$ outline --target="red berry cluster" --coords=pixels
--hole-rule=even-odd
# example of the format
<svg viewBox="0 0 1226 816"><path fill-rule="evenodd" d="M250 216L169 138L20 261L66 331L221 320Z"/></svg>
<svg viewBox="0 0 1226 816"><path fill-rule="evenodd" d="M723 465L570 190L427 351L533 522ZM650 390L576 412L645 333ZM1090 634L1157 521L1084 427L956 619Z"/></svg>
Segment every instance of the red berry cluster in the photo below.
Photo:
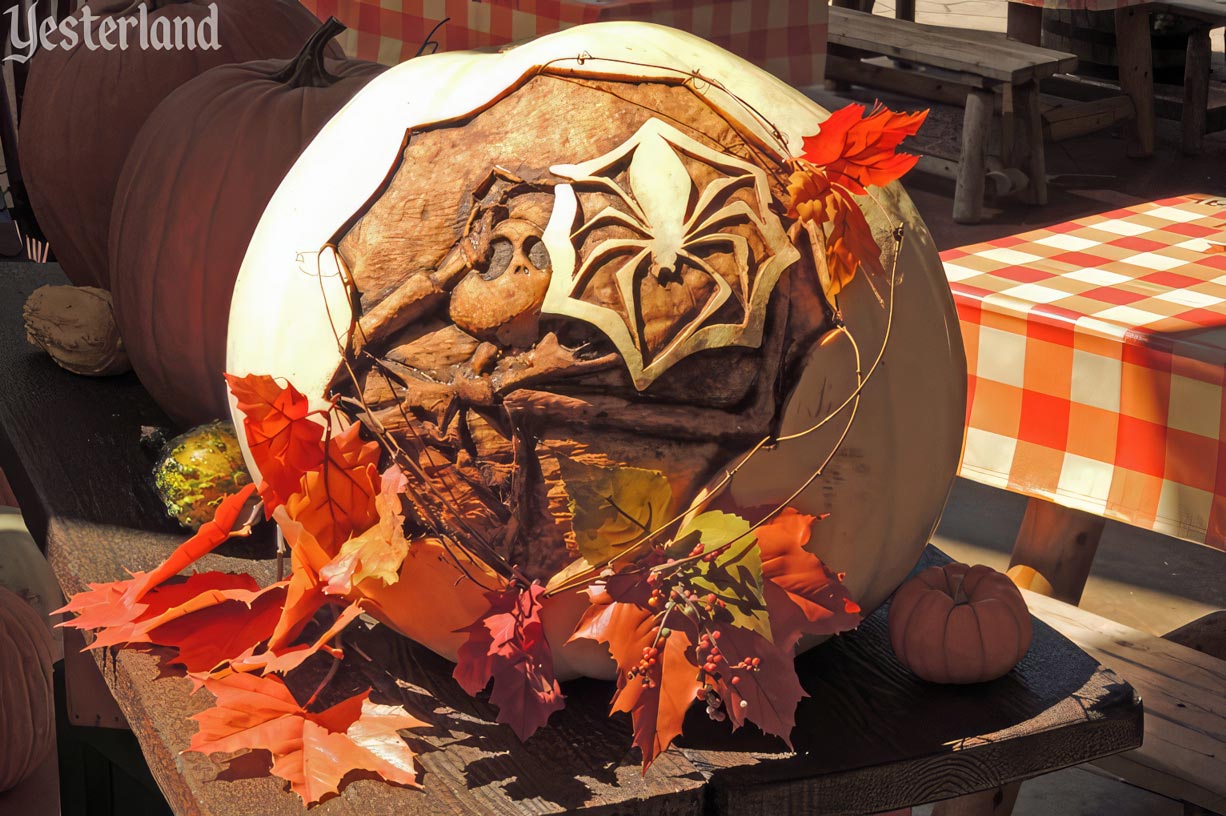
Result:
<svg viewBox="0 0 1226 816"><path fill-rule="evenodd" d="M643 648L638 664L630 669L628 673L628 681L638 677L641 683L648 688L654 688L657 684L656 674L658 675L656 668L661 657L660 648L671 634L671 630L667 628L662 628L653 632L653 644Z"/></svg>

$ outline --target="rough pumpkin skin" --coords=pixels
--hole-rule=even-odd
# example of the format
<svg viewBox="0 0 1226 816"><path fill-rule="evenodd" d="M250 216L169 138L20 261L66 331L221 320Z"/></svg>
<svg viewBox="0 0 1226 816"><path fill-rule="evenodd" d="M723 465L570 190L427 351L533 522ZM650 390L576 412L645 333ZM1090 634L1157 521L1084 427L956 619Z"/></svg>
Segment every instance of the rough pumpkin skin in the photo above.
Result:
<svg viewBox="0 0 1226 816"><path fill-rule="evenodd" d="M216 508L225 497L234 493L252 481L246 470L233 424L228 421L218 420L188 431L168 442L154 472L155 487L169 515L185 527L195 530L212 517Z"/></svg>

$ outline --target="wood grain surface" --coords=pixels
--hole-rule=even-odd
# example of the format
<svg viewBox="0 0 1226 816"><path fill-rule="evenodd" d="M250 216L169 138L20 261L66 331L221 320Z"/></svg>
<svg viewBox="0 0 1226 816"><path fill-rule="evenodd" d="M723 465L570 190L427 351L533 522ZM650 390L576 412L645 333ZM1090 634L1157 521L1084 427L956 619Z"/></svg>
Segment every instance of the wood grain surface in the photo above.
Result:
<svg viewBox="0 0 1226 816"><path fill-rule="evenodd" d="M340 795L311 810L314 814L468 814L621 813L652 814L873 813L982 790L1135 747L1142 736L1141 706L1132 688L1053 630L1037 622L1032 650L1015 671L994 683L965 687L936 686L915 679L893 659L886 634L886 610L880 610L855 633L839 637L800 658L797 668L810 697L801 703L792 750L747 728L734 735L693 711L682 743L642 775L626 718L606 716L612 684L583 680L565 685L568 707L526 745L495 723L489 703L468 698L450 678L450 664L379 626L346 637L351 658L328 690L339 699L370 682L379 702L403 702L434 726L413 736L425 769L425 793L352 777ZM0 374L7 386L0 404L1 460L66 593L155 565L184 536L163 520L146 482L150 463L139 447L139 426L165 420L133 378L90 382L61 371L22 339L20 312L25 295L44 282L63 282L58 268L0 263ZM99 662L171 806L178 814L298 814L302 802L267 775L267 755L247 754L226 764L183 751L196 727L188 718L208 705L207 693L189 695L191 683L160 668L159 655L126 651L114 656L99 653ZM201 569L246 570L262 582L273 579L270 541L256 537L204 558ZM926 563L945 558L930 548Z"/></svg>

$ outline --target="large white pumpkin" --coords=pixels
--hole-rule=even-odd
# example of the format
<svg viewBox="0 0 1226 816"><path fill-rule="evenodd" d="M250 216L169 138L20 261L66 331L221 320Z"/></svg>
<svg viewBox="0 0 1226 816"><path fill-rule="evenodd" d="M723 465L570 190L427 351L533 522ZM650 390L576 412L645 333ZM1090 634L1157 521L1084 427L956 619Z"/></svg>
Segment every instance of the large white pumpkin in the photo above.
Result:
<svg viewBox="0 0 1226 816"><path fill-rule="evenodd" d="M540 76L661 88L681 83L743 135L786 148L784 158L800 154L803 137L817 133L828 112L769 74L699 38L668 28L640 23L602 23L568 30L497 53L455 52L418 58L398 66L370 83L323 129L283 181L255 232L234 291L228 345L228 370L235 374L268 374L287 379L322 405L354 323L354 305L342 281L336 248L394 184L413 134L445 129L456 156L495 156L538 143L557 153L574 133L525 116L501 133L465 129L478 114L516 103L518 91ZM891 233L898 224L906 230L889 322L889 277L858 274L837 300L867 370L890 333L883 358L864 389L855 422L823 475L792 503L803 512L831 515L816 525L810 548L832 568L846 574L846 585L867 613L882 603L913 567L937 523L957 467L965 406L965 361L951 296L929 234L901 187L872 190L877 202L863 208L880 244L892 249ZM771 431L783 436L808 427L846 399L857 385L849 342L812 343L782 381ZM846 410L820 431L760 452L733 479L728 496L744 509L784 501L834 449L848 416ZM578 594L557 599L545 620L560 676L613 674L603 648L589 642L563 646L585 604ZM421 627L398 621L398 629L448 657L454 657L457 636L435 634L468 625L475 613L458 603ZM413 251L414 231L435 232L432 208L403 208L391 236L365 226L364 246L375 255L396 241ZM663 145L685 161L714 161L682 133L688 123L661 117L635 134L636 144ZM564 181L616 160L579 148L571 161L547 166ZM672 360L654 367L627 365L638 390L670 378ZM551 225L543 235L556 271L571 239ZM435 203L457 220L466 205L446 190ZM643 187L665 183L640 171L635 195L643 200ZM541 320L558 313L552 280ZM362 292L361 304L367 309L386 293ZM750 331L738 340L743 347L761 345ZM657 192L651 209L675 206ZM621 352L634 346L608 333ZM781 250L778 268L794 257ZM689 350L699 360L713 352ZM585 118L582 128L600 128Z"/></svg>

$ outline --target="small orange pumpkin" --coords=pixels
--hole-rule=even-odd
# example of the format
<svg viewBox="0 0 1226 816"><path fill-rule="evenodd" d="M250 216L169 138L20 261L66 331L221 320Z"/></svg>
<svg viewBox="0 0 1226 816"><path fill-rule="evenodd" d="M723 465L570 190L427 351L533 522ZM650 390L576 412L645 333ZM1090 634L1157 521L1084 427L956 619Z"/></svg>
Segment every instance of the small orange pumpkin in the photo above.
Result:
<svg viewBox="0 0 1226 816"><path fill-rule="evenodd" d="M1026 604L1020 592L1007 576L986 566L955 563L940 567L930 567L908 581L895 593L888 618L892 648L901 663L920 677L931 682L965 684L994 680L1009 672L1026 654L1032 639L1032 623Z"/></svg>
<svg viewBox="0 0 1226 816"><path fill-rule="evenodd" d="M52 681L52 637L46 625L37 612L18 595L0 586L0 653L4 658L0 663L0 742L0 792L11 789L28 777L48 755L55 743L53 686Z"/></svg>

